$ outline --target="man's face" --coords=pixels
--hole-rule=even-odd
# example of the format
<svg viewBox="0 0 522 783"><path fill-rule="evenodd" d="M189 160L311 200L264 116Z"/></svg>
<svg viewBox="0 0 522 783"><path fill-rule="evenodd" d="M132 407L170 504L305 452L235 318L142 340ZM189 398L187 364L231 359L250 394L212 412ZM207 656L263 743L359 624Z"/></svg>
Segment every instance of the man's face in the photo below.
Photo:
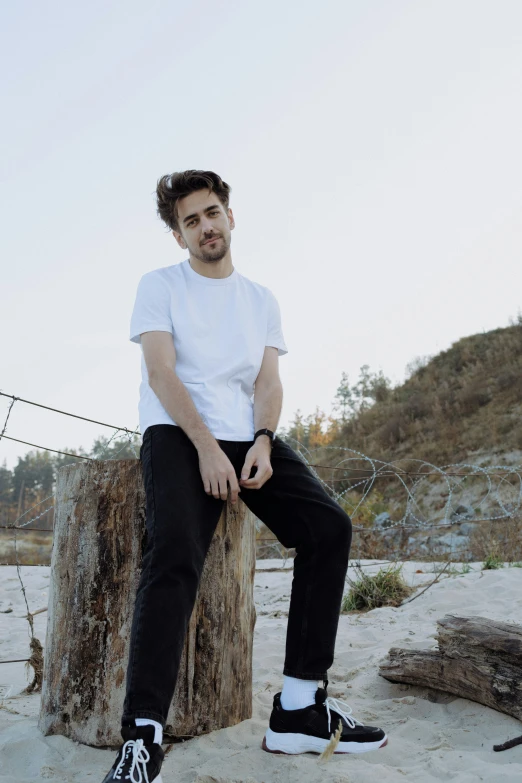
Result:
<svg viewBox="0 0 522 783"><path fill-rule="evenodd" d="M226 210L216 194L207 190L199 190L179 200L177 211L180 232L172 231L175 237L181 247L189 250L192 256L203 262L216 262L221 260L229 250L231 242L231 231L234 227L234 219L231 209Z"/></svg>

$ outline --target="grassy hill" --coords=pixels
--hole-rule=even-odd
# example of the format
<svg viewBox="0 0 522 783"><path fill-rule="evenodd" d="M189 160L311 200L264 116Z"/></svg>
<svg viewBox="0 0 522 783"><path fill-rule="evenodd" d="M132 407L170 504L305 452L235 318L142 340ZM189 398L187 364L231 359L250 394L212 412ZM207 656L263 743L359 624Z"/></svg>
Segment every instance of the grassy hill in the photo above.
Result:
<svg viewBox="0 0 522 783"><path fill-rule="evenodd" d="M522 450L522 323L463 338L416 370L403 384L393 388L381 389L380 400L342 424L331 427L325 444L356 449L371 457L389 461L405 458L421 459L439 465L468 460L475 453L503 453Z"/></svg>
<svg viewBox="0 0 522 783"><path fill-rule="evenodd" d="M515 475L503 479L493 465L522 465L522 327L520 323L463 338L428 361L418 362L405 382L395 388L382 376L371 375L365 366L358 385L343 390L352 407L351 415L336 419L318 411L305 420L298 414L293 426L282 434L295 449L297 441L304 446L303 452L318 474L346 506L356 524L371 528L377 515L386 510L395 522L405 518L433 523L455 520L455 528L418 530L419 540L432 541L429 537L449 532L462 534L457 509L464 504L472 520L495 520L478 526L472 537L473 550L476 556L491 549L491 542L501 535L506 539L502 550L513 550L514 536L519 543L522 521L518 510L520 483ZM462 478L441 476L433 466L441 468L457 463L477 465L491 469L488 477L479 474ZM423 472L432 474L420 479L415 474L399 478L395 475L373 477L374 471L370 459L393 464L393 471ZM372 557L380 548L381 537L374 536ZM364 402L353 405L354 393ZM358 458L352 451L360 452L369 459ZM343 469L334 471L324 466L339 466ZM522 550L517 544L517 559L522 555ZM445 468L446 475L456 470ZM411 535L404 531L404 541ZM508 522L506 510L512 515Z"/></svg>

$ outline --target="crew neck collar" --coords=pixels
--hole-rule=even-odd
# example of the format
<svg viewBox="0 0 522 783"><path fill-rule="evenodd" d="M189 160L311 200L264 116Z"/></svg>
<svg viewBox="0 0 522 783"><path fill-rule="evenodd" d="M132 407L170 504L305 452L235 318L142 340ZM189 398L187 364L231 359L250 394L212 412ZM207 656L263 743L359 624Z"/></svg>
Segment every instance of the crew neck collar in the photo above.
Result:
<svg viewBox="0 0 522 783"><path fill-rule="evenodd" d="M186 259L184 263L185 272L189 279L194 282L205 285L217 286L228 285L235 282L238 273L236 269L234 268L232 273L228 276L224 278L211 278L200 274L193 269L190 264L190 260Z"/></svg>

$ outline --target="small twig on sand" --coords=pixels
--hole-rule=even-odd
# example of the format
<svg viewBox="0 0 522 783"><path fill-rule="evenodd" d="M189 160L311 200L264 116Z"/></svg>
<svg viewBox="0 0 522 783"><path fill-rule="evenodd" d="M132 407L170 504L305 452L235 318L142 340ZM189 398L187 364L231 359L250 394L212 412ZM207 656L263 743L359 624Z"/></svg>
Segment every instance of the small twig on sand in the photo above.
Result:
<svg viewBox="0 0 522 783"><path fill-rule="evenodd" d="M424 593L428 589L434 584L435 584L450 565L449 559L448 561L442 570L438 574L436 578L426 586L423 590L412 597L402 602L401 606L414 600Z"/></svg>

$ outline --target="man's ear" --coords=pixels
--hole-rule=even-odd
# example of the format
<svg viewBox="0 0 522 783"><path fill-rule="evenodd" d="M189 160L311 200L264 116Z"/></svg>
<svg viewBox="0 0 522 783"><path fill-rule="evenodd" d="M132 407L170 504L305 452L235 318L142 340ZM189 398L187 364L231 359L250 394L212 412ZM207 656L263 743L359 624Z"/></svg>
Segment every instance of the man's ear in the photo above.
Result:
<svg viewBox="0 0 522 783"><path fill-rule="evenodd" d="M178 244L182 249L187 249L188 246L180 233L173 230L172 229L172 233Z"/></svg>
<svg viewBox="0 0 522 783"><path fill-rule="evenodd" d="M234 229L235 227L235 222L232 210L229 207L228 212L228 214L230 229Z"/></svg>

